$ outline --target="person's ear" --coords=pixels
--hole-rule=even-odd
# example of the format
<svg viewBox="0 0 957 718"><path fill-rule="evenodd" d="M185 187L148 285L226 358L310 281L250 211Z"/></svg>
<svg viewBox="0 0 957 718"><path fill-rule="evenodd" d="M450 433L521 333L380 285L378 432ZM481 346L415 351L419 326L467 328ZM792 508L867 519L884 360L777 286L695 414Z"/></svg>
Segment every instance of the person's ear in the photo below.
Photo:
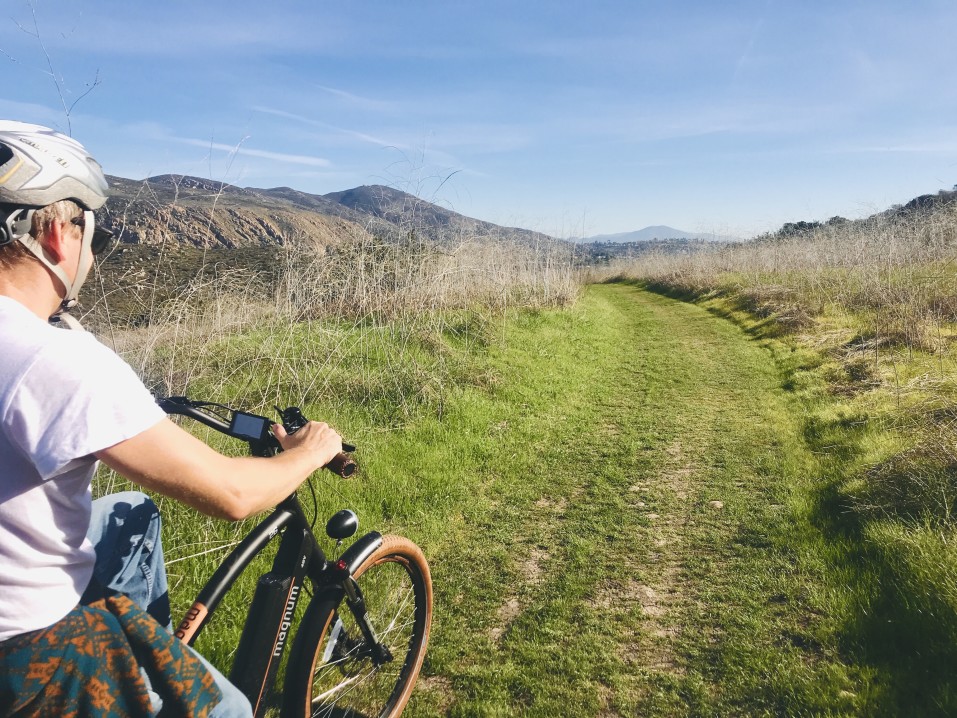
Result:
<svg viewBox="0 0 957 718"><path fill-rule="evenodd" d="M66 249L66 245L69 235L70 222L56 219L46 225L44 229L40 234L39 242L52 263L59 264L67 256Z"/></svg>

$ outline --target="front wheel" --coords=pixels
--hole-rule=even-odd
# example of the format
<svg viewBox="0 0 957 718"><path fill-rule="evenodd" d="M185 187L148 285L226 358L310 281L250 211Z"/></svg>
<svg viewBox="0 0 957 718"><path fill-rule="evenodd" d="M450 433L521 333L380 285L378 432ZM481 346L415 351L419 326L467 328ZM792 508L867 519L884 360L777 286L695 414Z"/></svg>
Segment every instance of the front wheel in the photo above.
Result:
<svg viewBox="0 0 957 718"><path fill-rule="evenodd" d="M293 646L287 671L282 716L287 717L383 718L399 716L408 701L425 655L432 614L432 589L429 568L420 549L406 538L386 535L379 547L352 573L363 595L371 624L379 640L388 650L392 660L377 666L351 611L344 600L339 606L317 597L307 608Z"/></svg>

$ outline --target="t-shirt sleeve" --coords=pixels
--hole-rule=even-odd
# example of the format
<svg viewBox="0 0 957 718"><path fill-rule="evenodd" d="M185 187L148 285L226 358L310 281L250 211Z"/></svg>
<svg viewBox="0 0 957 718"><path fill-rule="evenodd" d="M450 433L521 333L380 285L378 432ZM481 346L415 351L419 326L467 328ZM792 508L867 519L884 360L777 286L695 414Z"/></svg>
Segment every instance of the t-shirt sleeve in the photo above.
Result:
<svg viewBox="0 0 957 718"><path fill-rule="evenodd" d="M165 414L129 365L90 334L63 331L66 336L41 350L21 381L6 417L13 438L35 467L44 481L61 473L71 462L130 438L152 427L164 418Z"/></svg>

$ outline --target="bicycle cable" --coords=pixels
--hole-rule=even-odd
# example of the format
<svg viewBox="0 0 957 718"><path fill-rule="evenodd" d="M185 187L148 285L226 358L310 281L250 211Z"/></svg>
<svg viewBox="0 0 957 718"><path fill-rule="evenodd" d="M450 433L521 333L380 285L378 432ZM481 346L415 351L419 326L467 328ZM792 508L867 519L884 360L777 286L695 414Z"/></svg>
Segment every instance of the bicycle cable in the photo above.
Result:
<svg viewBox="0 0 957 718"><path fill-rule="evenodd" d="M226 405L214 402L202 402L190 401L189 405L204 412L222 420L227 423L230 421L231 417L235 410ZM228 413L224 415L211 410L210 407L215 407L223 410Z"/></svg>
<svg viewBox="0 0 957 718"><path fill-rule="evenodd" d="M312 499L313 515L310 525L310 532L314 534L315 525L318 517L318 504L317 495L312 480L307 480ZM311 600L313 593L310 584L303 579L302 584L303 589Z"/></svg>

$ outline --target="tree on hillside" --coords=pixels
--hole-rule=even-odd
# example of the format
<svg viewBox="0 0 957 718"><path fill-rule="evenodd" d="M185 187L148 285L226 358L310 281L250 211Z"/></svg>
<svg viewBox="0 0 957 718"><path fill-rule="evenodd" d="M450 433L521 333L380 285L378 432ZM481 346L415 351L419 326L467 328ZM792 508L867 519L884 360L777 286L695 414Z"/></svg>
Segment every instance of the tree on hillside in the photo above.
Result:
<svg viewBox="0 0 957 718"><path fill-rule="evenodd" d="M785 223L779 233L781 236L795 236L808 234L821 226L821 222L812 222L800 221L795 223Z"/></svg>

